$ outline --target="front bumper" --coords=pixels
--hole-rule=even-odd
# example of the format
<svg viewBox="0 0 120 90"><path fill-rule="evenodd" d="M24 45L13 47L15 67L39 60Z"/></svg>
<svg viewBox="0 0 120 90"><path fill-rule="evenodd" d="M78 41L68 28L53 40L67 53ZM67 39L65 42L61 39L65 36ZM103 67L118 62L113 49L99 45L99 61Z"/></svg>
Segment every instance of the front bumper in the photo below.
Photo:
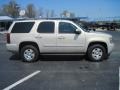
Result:
<svg viewBox="0 0 120 90"><path fill-rule="evenodd" d="M110 43L108 47L108 54L111 54L113 50L115 45L113 44L115 43Z"/></svg>

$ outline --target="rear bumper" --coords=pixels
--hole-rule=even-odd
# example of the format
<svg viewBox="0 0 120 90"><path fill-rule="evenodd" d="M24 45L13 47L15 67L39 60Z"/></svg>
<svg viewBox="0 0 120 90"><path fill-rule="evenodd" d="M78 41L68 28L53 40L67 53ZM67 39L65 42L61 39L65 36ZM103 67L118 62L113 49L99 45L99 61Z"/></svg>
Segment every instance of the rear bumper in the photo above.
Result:
<svg viewBox="0 0 120 90"><path fill-rule="evenodd" d="M18 53L19 52L19 48L18 45L14 44L6 44L7 50L14 53Z"/></svg>

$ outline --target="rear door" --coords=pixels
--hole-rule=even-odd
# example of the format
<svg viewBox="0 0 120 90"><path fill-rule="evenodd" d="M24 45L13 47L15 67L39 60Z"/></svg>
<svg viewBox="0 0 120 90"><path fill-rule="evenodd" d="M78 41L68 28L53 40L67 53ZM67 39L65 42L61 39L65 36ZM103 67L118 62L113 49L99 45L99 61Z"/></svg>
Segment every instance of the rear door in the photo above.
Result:
<svg viewBox="0 0 120 90"><path fill-rule="evenodd" d="M42 53L51 53L56 52L56 39L55 26L55 22L53 21L43 21L39 23L37 30L37 34L36 39L37 37L37 41L39 44L41 54Z"/></svg>

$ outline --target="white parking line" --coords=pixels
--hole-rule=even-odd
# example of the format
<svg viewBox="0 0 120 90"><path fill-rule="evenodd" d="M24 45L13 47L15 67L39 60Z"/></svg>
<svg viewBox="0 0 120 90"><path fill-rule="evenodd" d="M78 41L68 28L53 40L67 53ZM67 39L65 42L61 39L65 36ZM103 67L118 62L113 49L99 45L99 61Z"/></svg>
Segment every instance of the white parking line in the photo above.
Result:
<svg viewBox="0 0 120 90"><path fill-rule="evenodd" d="M37 70L39 71L36 71L31 74L27 76L22 79L21 79L18 81L7 87L2 90L9 90L13 88L19 84L31 78L41 72L42 71Z"/></svg>
<svg viewBox="0 0 120 90"><path fill-rule="evenodd" d="M120 90L120 66L119 68L119 90Z"/></svg>

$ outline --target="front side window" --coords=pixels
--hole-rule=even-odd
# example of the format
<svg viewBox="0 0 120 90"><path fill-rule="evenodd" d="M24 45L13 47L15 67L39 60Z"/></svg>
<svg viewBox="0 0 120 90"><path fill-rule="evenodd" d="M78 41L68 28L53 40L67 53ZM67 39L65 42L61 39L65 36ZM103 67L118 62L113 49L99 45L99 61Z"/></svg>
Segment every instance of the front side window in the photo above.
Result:
<svg viewBox="0 0 120 90"><path fill-rule="evenodd" d="M29 33L32 28L34 24L34 22L18 22L16 23L15 23L14 27L13 25L12 33Z"/></svg>
<svg viewBox="0 0 120 90"><path fill-rule="evenodd" d="M75 32L77 28L77 27L70 23L64 22L60 22L59 25L59 33L75 33Z"/></svg>
<svg viewBox="0 0 120 90"><path fill-rule="evenodd" d="M54 33L54 26L55 28L54 22L41 22L38 27L37 31L40 33Z"/></svg>

